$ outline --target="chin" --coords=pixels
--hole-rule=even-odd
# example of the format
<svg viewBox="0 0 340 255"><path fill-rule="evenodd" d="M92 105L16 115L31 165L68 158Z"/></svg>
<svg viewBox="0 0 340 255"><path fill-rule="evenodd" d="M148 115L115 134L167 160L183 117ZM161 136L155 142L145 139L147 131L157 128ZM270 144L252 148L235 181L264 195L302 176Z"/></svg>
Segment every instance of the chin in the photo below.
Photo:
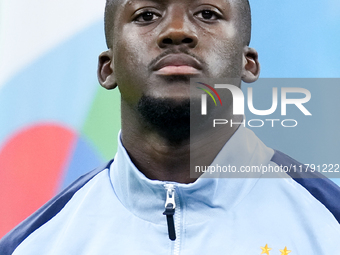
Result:
<svg viewBox="0 0 340 255"><path fill-rule="evenodd" d="M172 143L179 143L185 140L190 139L190 98L181 96L175 97L165 97L160 98L148 96L142 96L138 104L138 111L142 119L145 124L149 129L153 130L162 136L167 139Z"/></svg>

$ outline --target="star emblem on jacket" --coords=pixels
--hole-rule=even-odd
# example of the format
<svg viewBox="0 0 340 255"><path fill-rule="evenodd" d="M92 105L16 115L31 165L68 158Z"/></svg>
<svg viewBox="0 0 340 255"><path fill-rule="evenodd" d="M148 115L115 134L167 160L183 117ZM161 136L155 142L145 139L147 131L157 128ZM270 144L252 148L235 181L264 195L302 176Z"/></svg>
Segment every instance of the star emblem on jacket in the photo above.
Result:
<svg viewBox="0 0 340 255"><path fill-rule="evenodd" d="M266 244L265 247L260 247L262 250L261 254L265 254L270 255L269 252L269 251L272 249L268 247L268 244Z"/></svg>
<svg viewBox="0 0 340 255"><path fill-rule="evenodd" d="M283 250L280 250L281 254L282 255L289 255L287 254L291 252L289 249L288 251L286 246Z"/></svg>
<svg viewBox="0 0 340 255"><path fill-rule="evenodd" d="M269 253L272 249L273 248L269 248L267 243L264 247L260 247L262 250L261 255L264 254L270 255L270 253ZM288 250L286 246L283 250L279 250L281 253L281 255L288 255L291 251L292 250Z"/></svg>

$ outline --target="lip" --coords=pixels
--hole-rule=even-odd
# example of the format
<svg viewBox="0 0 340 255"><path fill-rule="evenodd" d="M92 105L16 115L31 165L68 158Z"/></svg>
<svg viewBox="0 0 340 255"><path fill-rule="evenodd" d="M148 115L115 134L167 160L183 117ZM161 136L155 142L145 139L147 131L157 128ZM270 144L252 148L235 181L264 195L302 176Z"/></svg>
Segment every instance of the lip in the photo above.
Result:
<svg viewBox="0 0 340 255"><path fill-rule="evenodd" d="M170 54L165 56L156 62L152 69L156 74L163 75L193 75L198 74L200 73L202 69L202 65L201 64L198 60L191 56L183 53L179 53L175 54Z"/></svg>

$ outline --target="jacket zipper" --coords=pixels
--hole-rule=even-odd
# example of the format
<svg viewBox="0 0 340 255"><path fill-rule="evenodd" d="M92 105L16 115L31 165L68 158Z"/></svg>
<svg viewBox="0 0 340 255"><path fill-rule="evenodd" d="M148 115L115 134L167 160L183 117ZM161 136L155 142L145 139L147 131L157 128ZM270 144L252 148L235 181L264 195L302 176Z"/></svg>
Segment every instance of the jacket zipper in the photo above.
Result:
<svg viewBox="0 0 340 255"><path fill-rule="evenodd" d="M175 210L176 206L175 199L175 188L174 184L165 184L164 186L166 190L166 195L165 210L162 215L166 215L168 230L169 239L173 241L177 240L176 239L176 236L174 218Z"/></svg>

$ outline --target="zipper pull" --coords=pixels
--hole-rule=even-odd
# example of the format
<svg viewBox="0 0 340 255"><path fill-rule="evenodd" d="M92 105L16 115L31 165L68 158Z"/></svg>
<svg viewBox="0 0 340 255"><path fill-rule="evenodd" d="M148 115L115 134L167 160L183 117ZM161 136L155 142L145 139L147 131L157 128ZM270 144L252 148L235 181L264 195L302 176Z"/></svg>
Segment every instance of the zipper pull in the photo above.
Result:
<svg viewBox="0 0 340 255"><path fill-rule="evenodd" d="M166 215L168 228L168 232L170 240L174 241L176 238L175 227L174 222L175 206L176 208L175 199L175 186L172 184L165 184L164 186L166 190L166 197L165 210L162 215Z"/></svg>

